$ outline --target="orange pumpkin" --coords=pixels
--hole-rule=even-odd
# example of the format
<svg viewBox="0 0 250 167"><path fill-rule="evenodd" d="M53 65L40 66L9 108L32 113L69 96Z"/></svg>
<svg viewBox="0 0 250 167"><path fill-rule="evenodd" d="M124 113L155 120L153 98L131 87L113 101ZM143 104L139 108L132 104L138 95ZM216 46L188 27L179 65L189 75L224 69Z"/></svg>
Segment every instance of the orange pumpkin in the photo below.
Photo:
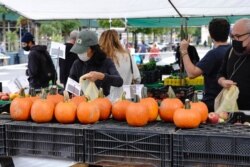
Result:
<svg viewBox="0 0 250 167"><path fill-rule="evenodd" d="M178 109L183 108L183 104L181 100L177 98L167 98L165 99L161 102L161 104L159 110L159 114L161 119L167 122L173 122L173 118L174 112Z"/></svg>
<svg viewBox="0 0 250 167"><path fill-rule="evenodd" d="M72 102L76 104L77 107L81 102L85 102L86 100L87 99L83 96L74 96L71 100Z"/></svg>
<svg viewBox="0 0 250 167"><path fill-rule="evenodd" d="M77 117L80 122L84 124L90 124L94 123L98 121L100 117L100 111L98 107L92 102L83 102L79 104L77 108Z"/></svg>
<svg viewBox="0 0 250 167"><path fill-rule="evenodd" d="M58 94L58 91L56 86L52 86L50 90L50 94L48 96L47 94L47 99L52 102L56 105L58 103L63 101L64 99L64 97L62 95Z"/></svg>
<svg viewBox="0 0 250 167"><path fill-rule="evenodd" d="M140 104L141 103L147 107L149 112L149 122L155 121L157 119L158 113L158 104L155 99L154 99L150 97L146 98L144 98L140 100Z"/></svg>
<svg viewBox="0 0 250 167"><path fill-rule="evenodd" d="M206 121L208 117L208 108L206 104L204 102L198 101L197 94L196 90L194 93L194 96L192 102L190 104L192 109L194 109L200 113L201 117L201 123Z"/></svg>
<svg viewBox="0 0 250 167"><path fill-rule="evenodd" d="M182 128L197 128L199 125L201 121L201 117L199 112L196 110L191 108L190 103L191 102L187 99L185 102L185 108L175 110L174 117L173 116L174 123L177 127Z"/></svg>
<svg viewBox="0 0 250 167"><path fill-rule="evenodd" d="M149 112L147 107L143 104L139 102L140 103L132 103L134 102L130 103L126 111L126 120L129 125L134 126L144 126L148 123L149 119Z"/></svg>
<svg viewBox="0 0 250 167"><path fill-rule="evenodd" d="M46 95L45 90L42 90L42 97L41 99L37 99L33 104L31 108L31 117L34 122L41 123L49 122L53 119L54 111L55 106L54 103L47 99L46 100Z"/></svg>
<svg viewBox="0 0 250 167"><path fill-rule="evenodd" d="M75 120L76 116L76 112L77 108L76 104L71 101L69 101L69 96L67 92L65 90L64 95L64 102L60 102L56 105L55 110L55 117L58 122L63 123L73 123Z"/></svg>
<svg viewBox="0 0 250 167"><path fill-rule="evenodd" d="M20 92L20 96L15 98L11 103L10 108L10 115L13 120L20 121L26 121L30 118L30 114L32 103L31 99L29 97L25 97L24 90L25 89L21 89Z"/></svg>
<svg viewBox="0 0 250 167"><path fill-rule="evenodd" d="M112 117L116 120L121 121L125 121L126 119L126 112L127 108L131 102L127 100L126 100L125 96L125 92L122 93L124 94L122 94L120 99L112 104L111 113L112 113Z"/></svg>

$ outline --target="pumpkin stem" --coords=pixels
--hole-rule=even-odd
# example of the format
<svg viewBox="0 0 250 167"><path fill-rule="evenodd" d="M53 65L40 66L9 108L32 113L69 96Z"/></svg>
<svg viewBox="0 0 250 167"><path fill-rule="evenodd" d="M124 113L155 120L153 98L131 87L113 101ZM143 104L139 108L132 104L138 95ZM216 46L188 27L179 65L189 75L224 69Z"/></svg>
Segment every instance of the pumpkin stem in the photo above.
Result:
<svg viewBox="0 0 250 167"><path fill-rule="evenodd" d="M133 100L137 103L140 102L140 98L139 95L136 94L135 96L135 100Z"/></svg>
<svg viewBox="0 0 250 167"><path fill-rule="evenodd" d="M198 102L199 100L198 101L197 91L194 91L194 96L193 94L192 102Z"/></svg>
<svg viewBox="0 0 250 167"><path fill-rule="evenodd" d="M175 92L173 90L171 86L169 86L168 91L167 93L169 98L176 98Z"/></svg>
<svg viewBox="0 0 250 167"><path fill-rule="evenodd" d="M21 88L19 92L20 97L25 97L25 91L24 93L25 89L26 88Z"/></svg>
<svg viewBox="0 0 250 167"><path fill-rule="evenodd" d="M120 100L126 100L126 93L127 92L123 91L120 97Z"/></svg>
<svg viewBox="0 0 250 167"><path fill-rule="evenodd" d="M47 94L45 89L44 88L42 89L41 90L40 98L42 99L46 99L47 98Z"/></svg>
<svg viewBox="0 0 250 167"><path fill-rule="evenodd" d="M57 86L56 85L52 85L50 89L49 94L54 95L56 95L58 93Z"/></svg>
<svg viewBox="0 0 250 167"><path fill-rule="evenodd" d="M64 96L64 102L70 101L69 100L69 93L66 91L63 92Z"/></svg>
<svg viewBox="0 0 250 167"><path fill-rule="evenodd" d="M105 97L103 92L103 88L100 88L98 92L98 98L104 98Z"/></svg>
<svg viewBox="0 0 250 167"><path fill-rule="evenodd" d="M35 97L36 95L35 89L34 88L30 88L29 93L31 97Z"/></svg>
<svg viewBox="0 0 250 167"><path fill-rule="evenodd" d="M90 101L90 97L87 95L85 95L86 101L86 102Z"/></svg>
<svg viewBox="0 0 250 167"><path fill-rule="evenodd" d="M191 109L190 100L189 99L185 99L185 109Z"/></svg>

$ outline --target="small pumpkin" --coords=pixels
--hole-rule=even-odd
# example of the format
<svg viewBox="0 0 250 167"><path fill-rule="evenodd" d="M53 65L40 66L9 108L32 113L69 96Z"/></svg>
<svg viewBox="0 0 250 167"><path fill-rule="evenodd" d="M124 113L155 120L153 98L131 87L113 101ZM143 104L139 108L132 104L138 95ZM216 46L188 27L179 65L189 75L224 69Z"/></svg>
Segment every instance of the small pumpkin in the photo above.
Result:
<svg viewBox="0 0 250 167"><path fill-rule="evenodd" d="M183 108L183 104L181 100L177 98L176 97L171 87L169 85L169 88L168 92L169 98L164 99L161 103L160 106L159 110L159 114L161 119L167 122L173 122L173 116L175 111L180 108Z"/></svg>
<svg viewBox="0 0 250 167"><path fill-rule="evenodd" d="M145 105L141 103L136 100L135 104L134 102L132 102L130 103L126 111L126 120L129 125L134 126L144 126L148 123L149 119L149 113L148 109ZM136 99L139 99L137 95L136 94Z"/></svg>
<svg viewBox="0 0 250 167"><path fill-rule="evenodd" d="M155 121L157 119L158 115L158 104L154 98L149 97L147 98L143 98L139 101L148 108L149 114L149 122Z"/></svg>
<svg viewBox="0 0 250 167"><path fill-rule="evenodd" d="M127 100L126 100L125 96L125 92L123 92L119 100L113 103L112 106L111 110L112 116L115 120L120 121L125 121L126 119L126 112L127 108L131 102Z"/></svg>
<svg viewBox="0 0 250 167"><path fill-rule="evenodd" d="M201 117L199 112L191 107L190 104L190 102L187 98L185 101L185 108L181 108L176 110L173 117L174 123L177 127L185 129L188 128L197 128L199 125L201 121Z"/></svg>
<svg viewBox="0 0 250 167"><path fill-rule="evenodd" d="M192 108L196 110L200 113L201 117L201 123L206 121L208 117L208 108L206 104L204 102L198 101L197 92L196 90L194 93L194 94L193 98L191 104L190 102L191 108Z"/></svg>
<svg viewBox="0 0 250 167"><path fill-rule="evenodd" d="M80 122L84 124L92 124L98 121L100 117L100 111L97 105L94 104L96 103L90 102L82 102L78 105L77 110L77 117L79 121Z"/></svg>
<svg viewBox="0 0 250 167"><path fill-rule="evenodd" d="M46 98L46 93L44 89L42 89L41 98L42 99L37 99L33 104L31 108L31 117L34 122L41 123L50 122L53 118L54 114L54 110L55 106L54 103L47 99Z"/></svg>
<svg viewBox="0 0 250 167"><path fill-rule="evenodd" d="M26 121L30 118L30 114L32 103L31 99L27 97L25 97L24 89L21 89L18 97L17 97L11 102L10 109L10 116L13 120L20 121Z"/></svg>
<svg viewBox="0 0 250 167"><path fill-rule="evenodd" d="M56 105L58 103L63 101L64 99L64 97L62 95L58 94L58 90L56 85L53 85L50 89L49 95L47 95L47 99L52 102Z"/></svg>
<svg viewBox="0 0 250 167"><path fill-rule="evenodd" d="M100 111L100 120L105 120L109 118L111 113L112 104L109 99L104 97L103 91L102 88L100 88L98 98L93 101L93 103L95 103L98 107Z"/></svg>
<svg viewBox="0 0 250 167"><path fill-rule="evenodd" d="M85 102L87 100L86 97L82 96L75 96L70 100L75 104L76 104L77 107L81 102Z"/></svg>
<svg viewBox="0 0 250 167"><path fill-rule="evenodd" d="M76 104L71 101L69 101L69 95L67 91L64 91L64 101L62 102L60 102L56 105L55 110L55 117L58 122L66 124L69 123L73 123L75 121L76 117L76 112L77 108Z"/></svg>

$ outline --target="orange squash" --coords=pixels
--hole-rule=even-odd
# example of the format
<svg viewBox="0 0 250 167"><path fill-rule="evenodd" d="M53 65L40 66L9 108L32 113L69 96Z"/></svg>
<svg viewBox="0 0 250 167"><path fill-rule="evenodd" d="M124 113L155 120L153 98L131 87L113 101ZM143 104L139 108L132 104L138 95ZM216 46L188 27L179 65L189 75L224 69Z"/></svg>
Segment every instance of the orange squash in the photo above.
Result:
<svg viewBox="0 0 250 167"><path fill-rule="evenodd" d="M127 100L126 100L125 96L125 92L123 92L120 99L112 104L112 106L111 110L112 116L115 120L120 121L125 121L126 119L126 112L127 108L131 102Z"/></svg>
<svg viewBox="0 0 250 167"><path fill-rule="evenodd" d="M55 85L51 87L49 95L47 95L47 99L52 102L56 105L58 103L63 101L64 99L64 97L62 95L58 94L58 91L56 85Z"/></svg>
<svg viewBox="0 0 250 167"><path fill-rule="evenodd" d="M141 103L147 107L149 112L149 122L155 121L157 119L158 115L158 104L154 98L149 97L147 98L143 98L140 100L140 104Z"/></svg>
<svg viewBox="0 0 250 167"><path fill-rule="evenodd" d="M143 104L139 102L133 103L135 102L131 102L128 107L126 111L126 120L129 125L134 126L144 126L148 123L149 119L149 112L147 107ZM139 98L137 97L136 97L137 99Z"/></svg>
<svg viewBox="0 0 250 167"><path fill-rule="evenodd" d="M174 117L173 116L174 123L177 127L186 129L187 128L197 128L199 125L201 121L201 117L199 112L196 110L191 108L190 103L191 102L187 99L185 102L185 108L175 110Z"/></svg>
<svg viewBox="0 0 250 167"><path fill-rule="evenodd" d="M92 102L83 102L79 104L77 108L77 117L79 121L80 122L84 124L92 124L98 121L100 117L100 111L98 107L99 106L97 106Z"/></svg>
<svg viewBox="0 0 250 167"><path fill-rule="evenodd" d="M206 121L208 117L208 108L206 104L204 102L198 101L197 94L197 90L196 92L195 90L194 95L192 102L190 104L192 109L194 109L200 113L201 117L201 123Z"/></svg>
<svg viewBox="0 0 250 167"><path fill-rule="evenodd" d="M77 108L76 104L71 101L69 101L69 97L68 92L64 91L64 102L60 102L56 105L55 110L55 117L58 122L66 124L69 123L74 123L74 122L76 118L76 112Z"/></svg>
<svg viewBox="0 0 250 167"><path fill-rule="evenodd" d="M87 99L83 96L74 96L71 100L72 102L76 104L77 107L81 102L85 102L86 100Z"/></svg>
<svg viewBox="0 0 250 167"><path fill-rule="evenodd" d="M33 121L39 123L43 123L50 122L53 118L54 114L54 110L55 106L54 103L47 99L46 98L46 94L44 88L42 91L42 97L41 99L37 99L33 104L31 108L31 117Z"/></svg>
<svg viewBox="0 0 250 167"><path fill-rule="evenodd" d="M98 107L100 111L100 118L98 119L102 120L105 120L109 118L110 117L112 104L109 99L104 97L103 91L102 88L100 88L98 98L94 100L93 99L93 103L95 103Z"/></svg>
<svg viewBox="0 0 250 167"><path fill-rule="evenodd" d="M20 121L26 121L30 118L30 114L32 103L31 99L29 97L25 97L24 90L23 88L22 90L21 88L19 97L17 97L11 102L10 109L10 116L13 120Z"/></svg>

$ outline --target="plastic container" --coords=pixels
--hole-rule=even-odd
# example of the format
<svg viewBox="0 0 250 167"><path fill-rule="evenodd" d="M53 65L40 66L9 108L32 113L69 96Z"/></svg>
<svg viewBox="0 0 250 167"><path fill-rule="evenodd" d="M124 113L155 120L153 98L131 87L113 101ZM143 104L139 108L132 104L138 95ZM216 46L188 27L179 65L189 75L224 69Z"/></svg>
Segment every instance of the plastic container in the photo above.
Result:
<svg viewBox="0 0 250 167"><path fill-rule="evenodd" d="M208 167L238 167L249 166L250 162L250 127L242 125L242 126L237 125L225 124L221 124L217 125L202 125L200 128L187 130L179 130L173 134L173 167L193 167L197 166Z"/></svg>
<svg viewBox="0 0 250 167"><path fill-rule="evenodd" d="M91 164L104 164L110 162L114 162L122 164L122 163L134 165L136 164L140 164L144 166L151 165L151 166L160 167L171 166L172 156L171 151L172 153L172 139L171 135L176 127L172 125L160 122L155 122L148 125L144 127L133 127L129 126L126 122L119 122L110 120L91 125L90 129L86 129L85 138L85 146L86 150L85 159L86 163Z"/></svg>
<svg viewBox="0 0 250 167"><path fill-rule="evenodd" d="M77 161L84 161L84 130L83 130L86 126L83 125L73 124L66 125L57 123L47 123L39 124L31 122L24 122L14 121L6 124L6 151L9 156L21 155L36 156L40 156L49 158L54 157L58 158L69 159Z"/></svg>

